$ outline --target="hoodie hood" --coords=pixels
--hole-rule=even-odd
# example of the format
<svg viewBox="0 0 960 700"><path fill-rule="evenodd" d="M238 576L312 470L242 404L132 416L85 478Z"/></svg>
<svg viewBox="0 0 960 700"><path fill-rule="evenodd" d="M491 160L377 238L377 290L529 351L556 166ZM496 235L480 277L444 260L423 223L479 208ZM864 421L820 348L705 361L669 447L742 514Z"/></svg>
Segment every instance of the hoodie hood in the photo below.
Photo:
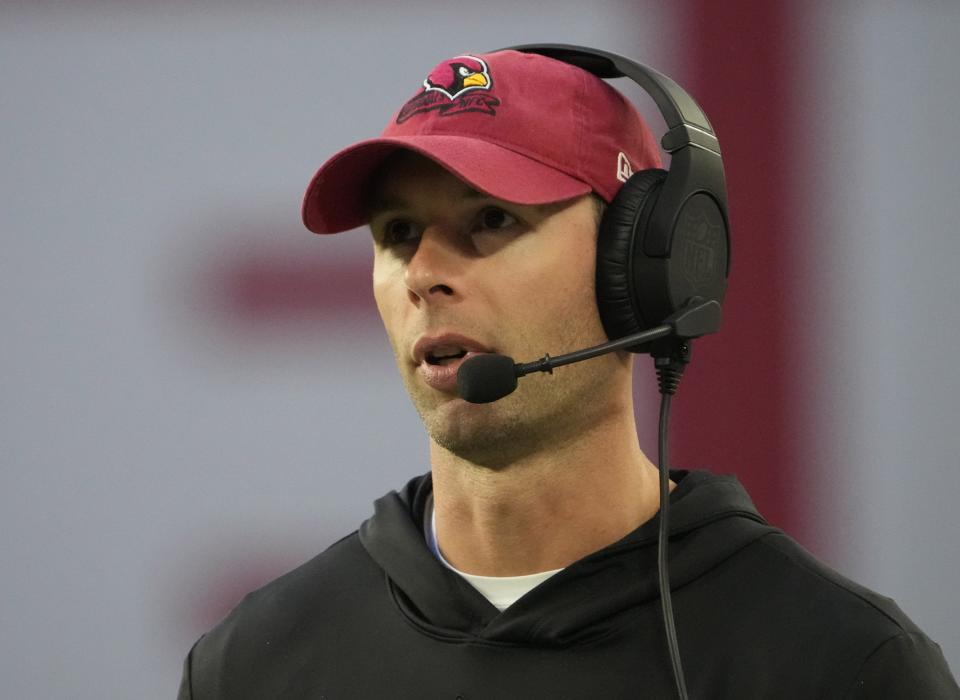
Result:
<svg viewBox="0 0 960 700"><path fill-rule="evenodd" d="M385 573L394 600L401 612L423 631L440 638L548 646L565 646L607 633L622 612L658 601L657 562L658 515L620 540L576 562L538 586L501 613L461 577L438 562L426 544L422 524L425 505L433 487L430 474L413 479L400 492L391 492L375 502L375 514L361 525L359 536L364 548ZM669 560L671 589L677 591L763 535L778 531L765 522L736 478L701 472L675 471L670 476L678 485L671 494Z"/></svg>

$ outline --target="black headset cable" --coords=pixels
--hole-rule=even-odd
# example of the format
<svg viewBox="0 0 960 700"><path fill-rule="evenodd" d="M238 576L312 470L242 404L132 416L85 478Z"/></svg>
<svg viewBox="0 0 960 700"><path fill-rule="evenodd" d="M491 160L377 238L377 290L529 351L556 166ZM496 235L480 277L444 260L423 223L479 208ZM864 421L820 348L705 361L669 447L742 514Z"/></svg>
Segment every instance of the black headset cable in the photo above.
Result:
<svg viewBox="0 0 960 700"><path fill-rule="evenodd" d="M680 344L678 353L670 357L663 358L655 357L655 364L661 396L658 439L658 461L660 492L660 514L658 534L658 578L664 627L677 696L681 700L687 700L688 696L681 661L673 614L669 576L668 546L669 536L669 498L668 422L672 395L676 392L685 366L689 358L689 344L685 342Z"/></svg>

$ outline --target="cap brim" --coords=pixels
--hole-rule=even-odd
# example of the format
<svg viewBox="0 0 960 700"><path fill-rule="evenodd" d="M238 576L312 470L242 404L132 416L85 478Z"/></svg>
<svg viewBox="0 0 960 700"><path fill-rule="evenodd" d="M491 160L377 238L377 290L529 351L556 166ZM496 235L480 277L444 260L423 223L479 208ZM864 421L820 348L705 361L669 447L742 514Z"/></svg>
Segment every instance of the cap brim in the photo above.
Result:
<svg viewBox="0 0 960 700"><path fill-rule="evenodd" d="M335 233L355 228L367 223L365 201L370 178L389 155L399 149L414 151L434 161L478 191L493 197L518 204L544 204L566 200L591 192L588 184L549 166L504 147L474 138L454 135L415 135L403 137L383 137L360 142L337 153L319 169L309 184L304 199L302 213L305 226L314 233Z"/></svg>

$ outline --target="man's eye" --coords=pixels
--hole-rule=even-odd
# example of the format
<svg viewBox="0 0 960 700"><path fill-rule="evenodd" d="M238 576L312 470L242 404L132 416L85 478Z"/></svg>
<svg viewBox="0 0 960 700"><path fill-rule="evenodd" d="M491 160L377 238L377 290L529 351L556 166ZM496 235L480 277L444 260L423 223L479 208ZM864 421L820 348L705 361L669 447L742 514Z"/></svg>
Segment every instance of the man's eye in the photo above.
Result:
<svg viewBox="0 0 960 700"><path fill-rule="evenodd" d="M392 245L396 245L409 242L419 236L419 230L412 222L405 220L392 220L385 225L383 239L385 244Z"/></svg>
<svg viewBox="0 0 960 700"><path fill-rule="evenodd" d="M481 213L479 219L480 228L496 230L501 229L517 223L517 219L506 211L497 207L487 207Z"/></svg>

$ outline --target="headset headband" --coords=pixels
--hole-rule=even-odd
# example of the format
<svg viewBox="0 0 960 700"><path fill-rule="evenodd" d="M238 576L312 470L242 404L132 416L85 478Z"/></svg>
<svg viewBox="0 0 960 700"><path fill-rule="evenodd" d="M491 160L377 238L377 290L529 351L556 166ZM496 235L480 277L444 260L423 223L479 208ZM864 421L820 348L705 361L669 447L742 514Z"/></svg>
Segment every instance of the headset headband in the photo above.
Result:
<svg viewBox="0 0 960 700"><path fill-rule="evenodd" d="M670 154L688 145L708 150L720 156L720 148L711 124L703 111L690 95L671 79L655 70L622 56L601 50L565 44L526 44L503 49L543 55L576 66L604 79L626 77L637 83L653 98L665 120L668 130L661 141L663 149Z"/></svg>
<svg viewBox="0 0 960 700"><path fill-rule="evenodd" d="M704 112L690 95L670 78L648 67L620 55L592 48L563 44L526 44L504 49L539 54L577 66L601 78L627 77L635 82L653 98L666 122L668 130L661 140L661 145L671 156L670 175L665 183L661 197L663 203L651 224L661 231L672 231L674 222L665 218L671 211L679 211L690 192L699 190L708 192L716 200L725 222L727 218L727 197L719 144L712 127ZM669 255L669 239L647 241L644 248L649 256Z"/></svg>

